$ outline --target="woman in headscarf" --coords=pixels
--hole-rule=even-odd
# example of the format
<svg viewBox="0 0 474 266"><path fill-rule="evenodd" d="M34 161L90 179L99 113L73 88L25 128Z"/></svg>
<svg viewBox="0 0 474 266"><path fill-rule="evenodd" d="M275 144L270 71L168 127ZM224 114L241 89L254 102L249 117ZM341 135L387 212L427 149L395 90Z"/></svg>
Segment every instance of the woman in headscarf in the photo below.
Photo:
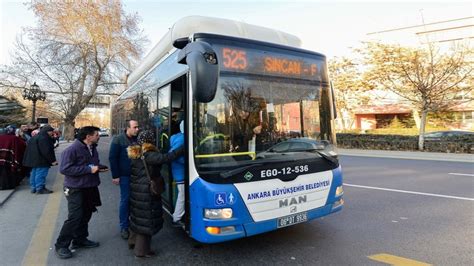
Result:
<svg viewBox="0 0 474 266"><path fill-rule="evenodd" d="M152 257L156 255L151 249L151 239L153 235L160 231L163 225L162 208L161 196L153 194L150 189L150 178L157 184L164 184L162 176L160 175L161 165L170 162L176 158L183 154L183 147L166 154L162 154L155 145L156 141L154 131L148 130L140 133L137 138L138 145L134 145L127 148L128 156L131 160L130 197L130 224L131 234L129 238L129 248L134 248L134 253L136 257L145 258ZM148 177L145 167L147 167L150 176ZM142 156L146 163L146 166L142 160Z"/></svg>

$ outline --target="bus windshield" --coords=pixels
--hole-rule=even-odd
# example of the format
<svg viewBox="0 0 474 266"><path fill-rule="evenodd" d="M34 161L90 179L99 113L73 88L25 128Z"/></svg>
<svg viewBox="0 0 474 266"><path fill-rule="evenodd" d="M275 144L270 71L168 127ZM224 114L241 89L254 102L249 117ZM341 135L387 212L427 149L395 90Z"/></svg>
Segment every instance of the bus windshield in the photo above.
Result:
<svg viewBox="0 0 474 266"><path fill-rule="evenodd" d="M285 147L289 148L288 140L303 137L310 139L317 140L321 138L320 113L320 93L322 88L319 82L287 78L251 75L222 74L214 100L209 103L196 103L194 112L195 134L194 141L196 165L198 167L211 164L217 167L246 165L251 161L255 161L259 155L269 150L284 151ZM304 142L300 144L301 152L306 151Z"/></svg>

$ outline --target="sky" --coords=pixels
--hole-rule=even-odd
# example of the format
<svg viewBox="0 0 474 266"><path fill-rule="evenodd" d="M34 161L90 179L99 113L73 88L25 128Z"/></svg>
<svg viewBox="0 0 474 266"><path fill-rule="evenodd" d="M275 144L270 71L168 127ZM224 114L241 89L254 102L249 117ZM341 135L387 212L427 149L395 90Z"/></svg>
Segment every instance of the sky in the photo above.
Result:
<svg viewBox="0 0 474 266"><path fill-rule="evenodd" d="M200 1L189 1L176 0L172 1L128 0L123 2L126 13L137 13L141 18L140 26L150 41L146 47L146 51L150 50L161 38L176 21L185 16L196 15L226 18L275 29L290 33L297 36L302 40L303 48L325 54L329 58L336 56L350 56L352 47L357 47L361 41L367 39L367 33L396 28L418 25L422 25L422 17L426 23L474 16L473 1L407 1L360 1L350 0L342 1L338 0L328 1L271 1L267 0L253 1L245 0L235 1L212 1L208 0ZM22 28L35 25L34 13L24 5L24 1L12 0L0 0L0 64L10 64L10 56L16 36L20 33Z"/></svg>

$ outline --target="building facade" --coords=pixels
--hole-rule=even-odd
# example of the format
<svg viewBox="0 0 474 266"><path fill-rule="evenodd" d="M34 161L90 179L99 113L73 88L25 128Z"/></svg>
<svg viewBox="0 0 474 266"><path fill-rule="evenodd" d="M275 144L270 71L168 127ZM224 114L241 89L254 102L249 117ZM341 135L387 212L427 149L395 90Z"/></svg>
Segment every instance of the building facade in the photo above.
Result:
<svg viewBox="0 0 474 266"><path fill-rule="evenodd" d="M91 99L91 100L84 110L76 117L75 122L75 127L78 128L85 126L95 126L101 128L109 129L111 124L110 118L111 116L111 107L110 109L111 102L111 96L102 95L98 95Z"/></svg>

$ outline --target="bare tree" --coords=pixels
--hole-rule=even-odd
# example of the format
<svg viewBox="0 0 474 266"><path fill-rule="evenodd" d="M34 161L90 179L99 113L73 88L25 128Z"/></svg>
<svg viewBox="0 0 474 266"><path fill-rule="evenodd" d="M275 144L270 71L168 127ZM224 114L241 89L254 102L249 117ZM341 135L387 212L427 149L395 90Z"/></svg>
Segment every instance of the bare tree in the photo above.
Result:
<svg viewBox="0 0 474 266"><path fill-rule="evenodd" d="M473 88L473 66L472 62L474 50L467 44L460 44L454 45L447 51L443 51L431 42L425 47L418 49L378 43L366 43L364 48L356 50L364 56L364 64L366 68L365 79L375 87L389 90L411 103L416 113L420 113L419 143L418 141L419 150L423 150L425 128L428 113L447 110L454 105L462 103L455 99L461 94L469 95Z"/></svg>
<svg viewBox="0 0 474 266"><path fill-rule="evenodd" d="M139 19L136 14L132 15L125 14L119 1L44 1L38 0L30 2L28 6L32 9L38 20L36 27L25 29L21 35L17 38L12 65L2 67L0 82L1 86L16 87L27 87L35 81L45 90L54 92L58 94L48 94L48 101L54 102L56 107L63 115L65 130L64 134L67 139L73 139L75 118L98 92L107 93L114 92L116 85L125 84L124 78L134 61L141 55L143 45L145 41L138 27Z"/></svg>
<svg viewBox="0 0 474 266"><path fill-rule="evenodd" d="M328 67L329 69L331 81L333 82L335 89L335 94L338 116L341 120L342 130L346 130L351 128L353 121L349 123L344 119L343 112L344 111L348 113L352 116L356 107L363 104L367 104L369 98L362 93L370 89L370 86L364 82L362 75L357 63L353 59L345 58L346 57L338 58L336 57L329 61Z"/></svg>

